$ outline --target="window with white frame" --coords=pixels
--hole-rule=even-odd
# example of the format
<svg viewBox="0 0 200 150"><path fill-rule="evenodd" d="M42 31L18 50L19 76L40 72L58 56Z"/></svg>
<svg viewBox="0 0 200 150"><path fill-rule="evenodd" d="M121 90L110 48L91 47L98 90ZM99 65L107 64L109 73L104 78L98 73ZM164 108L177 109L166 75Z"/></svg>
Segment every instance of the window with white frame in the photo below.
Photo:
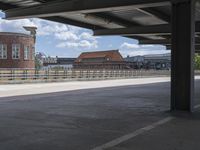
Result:
<svg viewBox="0 0 200 150"><path fill-rule="evenodd" d="M0 59L7 59L7 45L3 44L0 44Z"/></svg>
<svg viewBox="0 0 200 150"><path fill-rule="evenodd" d="M32 46L32 60L35 60L35 48L36 47Z"/></svg>
<svg viewBox="0 0 200 150"><path fill-rule="evenodd" d="M30 47L28 46L24 46L24 60L29 60L30 58Z"/></svg>
<svg viewBox="0 0 200 150"><path fill-rule="evenodd" d="M18 44L13 44L12 47L12 58L15 59L19 59L20 57L20 45Z"/></svg>

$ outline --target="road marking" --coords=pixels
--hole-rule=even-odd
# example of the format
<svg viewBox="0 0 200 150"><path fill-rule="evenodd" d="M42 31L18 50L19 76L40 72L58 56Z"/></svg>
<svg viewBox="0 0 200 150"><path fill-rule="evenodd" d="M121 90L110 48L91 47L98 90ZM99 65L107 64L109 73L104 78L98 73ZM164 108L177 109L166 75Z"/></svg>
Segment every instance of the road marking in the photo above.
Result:
<svg viewBox="0 0 200 150"><path fill-rule="evenodd" d="M195 108L196 109L200 108L200 104L197 105L193 107Z"/></svg>
<svg viewBox="0 0 200 150"><path fill-rule="evenodd" d="M155 128L172 120L173 119L175 118L173 117L168 117L164 119L159 121L147 126L137 130L132 133L122 136L111 141L102 145L92 149L93 150L104 150L115 146L121 144L121 143L133 138L144 133L145 132L146 132Z"/></svg>

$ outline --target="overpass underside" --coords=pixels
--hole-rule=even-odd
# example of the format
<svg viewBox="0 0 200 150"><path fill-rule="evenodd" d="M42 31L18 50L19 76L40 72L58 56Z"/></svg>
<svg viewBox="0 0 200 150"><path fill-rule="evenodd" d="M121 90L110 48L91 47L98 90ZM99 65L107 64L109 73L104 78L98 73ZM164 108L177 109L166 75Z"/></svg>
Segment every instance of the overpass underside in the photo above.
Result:
<svg viewBox="0 0 200 150"><path fill-rule="evenodd" d="M73 25L94 30L94 35L99 36L119 35L138 40L140 44L160 44L166 46L167 49L171 49L172 57L171 86L171 110L189 111L192 112L194 108L194 54L200 52L200 0L68 0L64 1L56 0L26 0L22 1L18 0L0 0L0 8L6 13L6 19L36 18L40 18L44 19Z"/></svg>

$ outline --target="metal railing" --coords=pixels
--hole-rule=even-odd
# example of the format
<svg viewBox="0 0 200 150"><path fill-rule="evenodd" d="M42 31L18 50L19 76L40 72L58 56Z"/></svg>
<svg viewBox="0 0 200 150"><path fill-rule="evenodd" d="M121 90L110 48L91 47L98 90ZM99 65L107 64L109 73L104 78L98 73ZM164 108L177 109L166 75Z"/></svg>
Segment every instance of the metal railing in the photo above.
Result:
<svg viewBox="0 0 200 150"><path fill-rule="evenodd" d="M49 82L54 81L81 80L96 80L117 79L134 78L145 77L155 77L170 76L170 70L77 70L73 69L67 70L45 70L25 69L0 69L0 83L14 83L35 82ZM200 71L195 71L195 75L200 75Z"/></svg>
<svg viewBox="0 0 200 150"><path fill-rule="evenodd" d="M77 70L73 69L67 70L43 70L25 69L0 69L0 80L46 80L65 79L103 79L122 78L131 78L135 77L152 76L166 76L170 74L170 71L166 70L118 70Z"/></svg>

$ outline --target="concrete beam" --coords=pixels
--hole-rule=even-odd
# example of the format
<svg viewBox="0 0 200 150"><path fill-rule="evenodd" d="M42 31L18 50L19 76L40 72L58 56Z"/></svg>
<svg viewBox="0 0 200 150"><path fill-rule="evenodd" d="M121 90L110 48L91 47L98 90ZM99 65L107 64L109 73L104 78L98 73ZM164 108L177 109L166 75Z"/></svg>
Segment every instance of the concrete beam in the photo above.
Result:
<svg viewBox="0 0 200 150"><path fill-rule="evenodd" d="M158 40L149 39L145 40L139 40L139 44L144 44L142 45L148 44L152 44L167 45L171 45L171 39L164 39ZM199 38L195 38L195 45L200 45L200 38L198 37Z"/></svg>
<svg viewBox="0 0 200 150"><path fill-rule="evenodd" d="M145 45L148 44L153 44L166 45L171 44L171 40L170 39L166 39L156 40L151 39L147 40L139 40L139 44Z"/></svg>
<svg viewBox="0 0 200 150"><path fill-rule="evenodd" d="M171 35L171 26L169 24L165 24L163 25L159 25L143 26L138 26L126 28L107 29L98 30L94 30L94 35L97 36L104 36L119 35L123 36L140 35ZM198 24L196 27L196 33L199 34L200 32L200 27ZM196 23L199 24L199 22Z"/></svg>
<svg viewBox="0 0 200 150"><path fill-rule="evenodd" d="M167 50L171 50L172 49L172 45L170 43L169 45L167 44L165 45ZM196 45L195 46L195 51L199 51L200 49L200 45L198 44ZM164 45L164 44L163 43L163 45Z"/></svg>
<svg viewBox="0 0 200 150"><path fill-rule="evenodd" d="M32 17L42 17L57 16L63 13L84 13L103 12L117 10L122 9L139 8L152 7L170 5L170 1L168 0L122 0L94 0L70 0L66 1L54 2L50 2L43 4L42 4L35 6L26 7L15 9L7 10L6 13L6 18L9 19L34 18Z"/></svg>
<svg viewBox="0 0 200 150"><path fill-rule="evenodd" d="M43 19L56 22L67 24L75 26L79 26L80 27L94 30L97 29L105 29L101 27L96 25L93 25L86 23L78 21L77 21L70 19L58 16L54 16L56 17L50 17L40 18Z"/></svg>
<svg viewBox="0 0 200 150"><path fill-rule="evenodd" d="M171 19L171 17L164 13L160 11L155 8L141 8L140 10L144 11L148 13L161 20L167 22L165 23L170 23Z"/></svg>
<svg viewBox="0 0 200 150"><path fill-rule="evenodd" d="M4 10L11 9L15 6L13 5L2 2L0 2L0 10Z"/></svg>
<svg viewBox="0 0 200 150"><path fill-rule="evenodd" d="M117 35L129 36L134 35L166 35L170 34L171 30L171 29L170 25L166 24L167 25L160 25L144 26L138 26L126 28L109 29L95 30L94 31L94 35L96 36L100 36Z"/></svg>
<svg viewBox="0 0 200 150"><path fill-rule="evenodd" d="M111 15L107 13L102 12L100 13L96 13L88 14L88 15L93 17L95 21L95 17L99 18L103 21L105 22L105 19L107 22L111 22L118 25L125 27L139 26L141 24L139 24L135 22L126 20L116 16ZM147 37L143 36L127 36L125 37L141 40L148 39Z"/></svg>

